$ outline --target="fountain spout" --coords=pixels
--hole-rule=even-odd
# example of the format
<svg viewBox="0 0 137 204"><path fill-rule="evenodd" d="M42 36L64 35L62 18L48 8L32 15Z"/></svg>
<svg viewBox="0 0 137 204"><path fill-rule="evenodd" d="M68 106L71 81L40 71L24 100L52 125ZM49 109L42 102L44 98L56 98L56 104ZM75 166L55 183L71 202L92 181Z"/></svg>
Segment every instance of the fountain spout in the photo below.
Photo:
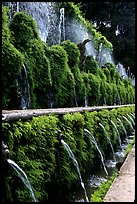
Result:
<svg viewBox="0 0 137 204"><path fill-rule="evenodd" d="M2 159L4 163L9 157L9 151L8 147L4 142L3 140L2 143Z"/></svg>
<svg viewBox="0 0 137 204"><path fill-rule="evenodd" d="M74 165L76 168L80 179L81 185L84 191L85 199L86 202L90 202L89 201L85 187L82 179L79 167L78 163L71 149L67 143L62 139L61 138L61 142L64 147L67 151L69 155L72 160Z"/></svg>
<svg viewBox="0 0 137 204"><path fill-rule="evenodd" d="M62 138L62 134L61 130L58 129L57 131L58 133L58 139L60 143Z"/></svg>
<svg viewBox="0 0 137 204"><path fill-rule="evenodd" d="M7 161L9 157L9 151L8 147L4 142L2 139L2 169L1 167L2 173L2 178L1 182L3 187L2 191L3 189L2 198L2 202L6 202L5 201L9 202L13 202L13 197L12 199L11 191L7 178L9 166Z"/></svg>
<svg viewBox="0 0 137 204"><path fill-rule="evenodd" d="M2 181L5 186L6 190L8 187L8 195L7 200L8 198L11 202L12 199L10 193L11 195L10 191L6 178L5 170L7 173L7 166L8 164L13 167L18 174L19 176L22 180L26 187L30 190L31 194L32 198L33 196L34 202L37 202L37 199L36 199L33 191L29 181L26 174L25 173L15 162L10 159L9 158L9 151L8 147L4 142L3 140L2 143L2 152L3 168L4 166L3 171L3 181Z"/></svg>

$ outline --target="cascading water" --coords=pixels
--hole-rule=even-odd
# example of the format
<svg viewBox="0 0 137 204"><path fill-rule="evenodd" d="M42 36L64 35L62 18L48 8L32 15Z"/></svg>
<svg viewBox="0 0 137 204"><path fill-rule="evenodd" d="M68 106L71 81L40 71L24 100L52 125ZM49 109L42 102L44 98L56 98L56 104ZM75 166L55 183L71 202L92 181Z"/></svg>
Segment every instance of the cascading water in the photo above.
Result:
<svg viewBox="0 0 137 204"><path fill-rule="evenodd" d="M8 2L8 7L9 5L11 9L10 14L10 19L12 19L14 13L18 11L27 11L33 18L36 21L38 28L39 33L42 40L42 41L47 42L47 38L48 38L48 42L50 45L54 44L58 44L58 37L57 33L59 32L58 29L58 17L57 13L54 8L56 2L15 2Z"/></svg>
<svg viewBox="0 0 137 204"><path fill-rule="evenodd" d="M19 72L18 79L18 83L20 88L21 100L21 106L20 104L21 109L25 109L29 108L30 104L30 87L29 85L27 71L25 66L23 63L23 66L20 73Z"/></svg>
<svg viewBox="0 0 137 204"><path fill-rule="evenodd" d="M49 29L50 22L49 16L50 14L48 13L52 11L51 10L50 5L46 2L27 2L26 8L30 15L36 20L40 36L43 41L46 42L48 35L50 27ZM53 17L54 19L54 14Z"/></svg>
<svg viewBox="0 0 137 204"><path fill-rule="evenodd" d="M134 129L132 125L131 121L130 121L124 116L122 116L128 123L133 131L134 131Z"/></svg>
<svg viewBox="0 0 137 204"><path fill-rule="evenodd" d="M121 105L121 101L119 93L118 94L118 105Z"/></svg>
<svg viewBox="0 0 137 204"><path fill-rule="evenodd" d="M88 105L88 100L86 96L85 97L85 107L89 106Z"/></svg>
<svg viewBox="0 0 137 204"><path fill-rule="evenodd" d="M5 5L9 7L10 11L9 9L9 15L8 13L9 16L10 21L11 20L15 12L19 12L19 2L4 2ZM3 3L3 2L2 1L2 3Z"/></svg>
<svg viewBox="0 0 137 204"><path fill-rule="evenodd" d="M76 90L74 86L74 102L76 107L78 107L77 96Z"/></svg>
<svg viewBox="0 0 137 204"><path fill-rule="evenodd" d="M131 116L134 122L134 128L135 126L135 114L133 113L128 114Z"/></svg>
<svg viewBox="0 0 137 204"><path fill-rule="evenodd" d="M87 136L94 144L100 155L102 164L105 172L107 176L108 174L108 173L104 163L104 159L102 154L95 139L94 136L90 133L91 132L86 129L84 129L85 132Z"/></svg>
<svg viewBox="0 0 137 204"><path fill-rule="evenodd" d="M94 42L93 43L91 35L88 34L88 30L76 19L72 18L68 18L68 20L67 18L65 23L66 33L66 40L69 40L75 43L76 44L82 43L85 39L87 39L91 40L90 42L85 45L86 49L85 56L92 55L95 60L96 54L96 52Z"/></svg>
<svg viewBox="0 0 137 204"><path fill-rule="evenodd" d="M98 60L96 61L100 62L100 64L101 66L106 63L108 62L113 63L112 54L110 50L106 48L101 45L100 46L98 50L96 50L96 47L95 42L91 33L89 33L88 29L78 20L72 17L70 18L66 16L65 26L66 30L66 39L68 39L77 44L81 43L86 39L92 40L84 46L86 47L85 56L87 56L92 55L94 59L96 59L98 55Z"/></svg>
<svg viewBox="0 0 137 204"><path fill-rule="evenodd" d="M4 2L4 5L8 7L9 7L9 11L8 16L9 14L9 20L11 20L12 16L11 12L12 8L11 10L12 6L11 2Z"/></svg>
<svg viewBox="0 0 137 204"><path fill-rule="evenodd" d="M113 63L114 64L112 57L112 55L111 51L106 48L105 49L102 45L102 43L100 43L98 48L96 56L96 60L98 61L99 67L102 67L104 64L110 62L108 63Z"/></svg>
<svg viewBox="0 0 137 204"><path fill-rule="evenodd" d="M114 157L114 151L113 146L111 142L110 137L109 137L107 132L104 126L100 123L99 124L101 128L102 126L102 130L103 129L108 140L112 150L113 155ZM115 160L115 157L114 158Z"/></svg>
<svg viewBox="0 0 137 204"><path fill-rule="evenodd" d="M120 75L121 76L124 78L128 78L126 71L124 67L121 63L118 63L116 66L116 68Z"/></svg>
<svg viewBox="0 0 137 204"><path fill-rule="evenodd" d="M52 90L50 89L48 94L49 98L49 104L50 108L54 108L54 96Z"/></svg>
<svg viewBox="0 0 137 204"><path fill-rule="evenodd" d="M120 124L122 127L126 137L127 141L128 141L127 131L126 131L125 127L120 118L117 118L117 119L120 123Z"/></svg>
<svg viewBox="0 0 137 204"><path fill-rule="evenodd" d="M29 190L32 197L34 201L34 202L38 202L35 196L30 183L27 176L23 170L13 161L11 159L7 159L7 161L14 169L18 174L19 178L20 177L24 184Z"/></svg>
<svg viewBox="0 0 137 204"><path fill-rule="evenodd" d="M81 43L86 39L92 40L88 43L87 43L85 47L86 47L85 56L87 56L92 55L94 59L96 59L98 62L100 67L104 65L104 64L108 62L113 63L114 63L112 57L112 52L108 49L102 46L102 42L99 46L98 50L96 50L95 41L94 43L93 37L90 32L90 35L88 31L78 20L74 19L70 19L66 20L66 39L68 39L77 44Z"/></svg>
<svg viewBox="0 0 137 204"><path fill-rule="evenodd" d="M106 97L104 97L103 101L104 99L104 104L106 105L107 104L106 101Z"/></svg>
<svg viewBox="0 0 137 204"><path fill-rule="evenodd" d="M70 18L66 16L66 23L64 20L64 8L60 9L56 2L5 2L5 4L12 10L9 13L10 21L12 18L14 13L17 12L22 11L26 11L32 16L34 20L36 20L40 36L43 41L48 43L50 46L56 44L60 44L62 40L68 39L77 44L82 42L87 38L91 40L91 42L86 45L86 50L85 55L92 55L94 59L98 58L98 62L100 67L104 65L105 63L109 62L114 64L112 57L112 52L108 49L104 47L100 43L98 50L96 50L95 41L94 42L93 37L90 32L89 34L88 28L87 30L84 25L76 19L72 17ZM128 75L125 70L125 69L122 64L118 63L117 68L117 69L121 76L124 76L124 78L131 78L133 85L135 85L135 78L130 71L130 68L128 68ZM60 10L60 17L58 14ZM119 101L119 105L121 104ZM66 34L65 32L66 29Z"/></svg>
<svg viewBox="0 0 137 204"><path fill-rule="evenodd" d="M133 126L135 126L135 123L132 117L128 114L127 115L132 122Z"/></svg>
<svg viewBox="0 0 137 204"><path fill-rule="evenodd" d="M132 113L130 113L130 114L135 121L135 115Z"/></svg>
<svg viewBox="0 0 137 204"><path fill-rule="evenodd" d="M50 46L55 44L59 44L66 39L78 44L82 42L86 39L90 39L91 41L86 45L86 49L85 56L92 55L95 60L97 54L98 56L99 54L99 63L101 67L103 64L108 62L113 63L111 51L101 45L100 44L99 50L95 50L95 43L92 36L82 23L80 23L77 19L73 18L66 17L66 21L65 23L64 16L64 8L60 8L58 7L56 2L16 2L18 3L13 2L9 2L8 6L10 6L12 11L11 12L13 17L13 13L19 11L26 11L32 16L34 20L36 20L40 36L43 41L48 43ZM60 15L58 15L58 14L60 10Z"/></svg>
<svg viewBox="0 0 137 204"><path fill-rule="evenodd" d="M114 126L117 133L119 144L122 149L121 141L120 134L118 130L116 125L113 120L110 120L110 121L113 125Z"/></svg>
<svg viewBox="0 0 137 204"><path fill-rule="evenodd" d="M82 179L79 167L78 163L72 151L67 143L62 139L61 138L61 142L64 147L67 151L69 155L73 162L73 163L77 170L80 180L82 188L83 188L86 200L86 202L89 202L89 200L87 196L86 190Z"/></svg>
<svg viewBox="0 0 137 204"><path fill-rule="evenodd" d="M59 29L59 44L63 41L65 41L65 30L64 17L64 8L61 8L60 11L60 16Z"/></svg>
<svg viewBox="0 0 137 204"><path fill-rule="evenodd" d="M133 85L135 85L135 79L134 75L130 72L130 68L128 66L127 73L126 70L122 64L120 63L119 62L116 66L116 68L120 75L121 76L125 79L129 78L130 79L131 79Z"/></svg>
<svg viewBox="0 0 137 204"><path fill-rule="evenodd" d="M98 46L98 48L96 56L96 61L100 62L99 63L100 66L101 57L100 55L101 53L102 48L102 44L101 42Z"/></svg>
<svg viewBox="0 0 137 204"><path fill-rule="evenodd" d="M19 12L19 2L16 3L17 7L17 12Z"/></svg>

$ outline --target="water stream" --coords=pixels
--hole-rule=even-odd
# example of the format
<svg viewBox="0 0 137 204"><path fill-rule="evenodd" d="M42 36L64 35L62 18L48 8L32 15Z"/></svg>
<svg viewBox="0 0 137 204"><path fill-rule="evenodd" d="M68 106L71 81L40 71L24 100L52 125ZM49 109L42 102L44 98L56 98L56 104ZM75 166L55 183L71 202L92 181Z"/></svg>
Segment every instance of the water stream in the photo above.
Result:
<svg viewBox="0 0 137 204"><path fill-rule="evenodd" d="M114 127L115 127L118 137L118 139L120 147L122 147L121 142L120 134L118 130L116 125L113 120L110 120Z"/></svg>
<svg viewBox="0 0 137 204"><path fill-rule="evenodd" d="M128 146L127 141L124 141L122 144L122 148L119 149L119 147L116 148L115 155L116 161L113 160L112 155L109 155L108 159L105 162L105 166L107 167L108 175L107 177L103 168L99 168L97 167L90 169L88 174L84 176L85 185L88 197L92 197L91 196L98 188L102 183L102 182L106 181L112 176L115 171L119 170L125 159L125 151L124 151ZM74 192L72 201L79 202L84 202L83 199L83 193L80 188L76 187L76 189L73 189L73 193Z"/></svg>
<svg viewBox="0 0 137 204"><path fill-rule="evenodd" d="M49 104L50 108L54 108L54 98L53 91L50 89L48 94L49 98Z"/></svg>
<svg viewBox="0 0 137 204"><path fill-rule="evenodd" d="M16 6L17 4L17 12L19 12L19 2L17 2Z"/></svg>
<svg viewBox="0 0 137 204"><path fill-rule="evenodd" d="M128 140L127 131L126 131L125 127L120 118L117 118L117 119L120 123L120 124L122 127L126 137L127 142Z"/></svg>
<svg viewBox="0 0 137 204"><path fill-rule="evenodd" d="M87 136L94 144L98 151L100 155L103 167L106 174L107 176L108 174L108 173L104 163L104 159L102 153L99 148L97 143L94 137L91 133L89 133L91 132L86 129L84 129L85 132Z"/></svg>
<svg viewBox="0 0 137 204"><path fill-rule="evenodd" d="M74 85L74 102L76 107L78 107L77 96L76 90Z"/></svg>
<svg viewBox="0 0 137 204"><path fill-rule="evenodd" d="M53 8L54 7L50 4L53 2L21 2L23 3L25 7L25 3L27 4L26 8L32 16L37 22L40 35L43 41L47 42L47 38L48 36L48 41L51 41L50 44L57 44L57 35L58 37L56 30L59 29L59 45L63 39L64 42L65 38L65 34L64 15L64 8L60 8L60 21L58 21L57 15ZM68 27L67 28L65 28L69 30L68 34L66 31L67 36L70 33L71 38L73 33L76 39L71 40L77 43L78 43L82 41L86 38L87 38L88 34L87 30L76 21L76 23L74 23L74 21L70 19L67 23ZM21 79L23 81L20 81L21 85L20 84L22 98L21 99L21 108L24 109L28 108L30 103L30 92L27 73L25 66L23 64L23 69L22 69L24 74L25 80ZM36 199L33 191L29 181L26 174L25 173L15 162L9 159L7 159L7 161L18 174L19 178L20 177L24 184L29 190L34 202L37 202L37 199ZM84 184L81 175L78 163L73 153L70 148L66 143L65 141L61 139L61 142L64 147L67 151L69 155L73 162L73 163L77 170L80 180L82 188L84 191L85 198L87 202L89 202ZM88 138L92 141L99 153L104 170L106 175L108 175L108 172L105 166L104 160L103 156L93 135L86 129L84 129L85 132ZM101 67L105 62L112 62L111 55L105 49L103 53L102 47L100 47L100 59L105 60L103 61L99 61ZM95 47L90 43L87 47L87 52L93 53L95 56ZM107 132L102 124L100 122L100 126L102 127L106 134L107 138L109 141L113 153L114 155L114 150L111 142ZM121 148L121 140L120 135L115 123L111 120L111 122L114 126L117 132L118 138L119 143ZM134 121L128 116L132 121L132 123L128 120L124 115L123 117L129 124L134 131L134 129L132 125L133 122L133 125L135 125ZM17 12L21 10L23 10L17 1L16 6L16 10ZM122 122L119 118L117 118L122 126L126 136L127 136L127 133L125 128ZM78 106L77 102L77 98L75 88L74 90L75 100L76 106ZM118 94L118 104L120 105L121 104L119 92ZM51 103L51 108L52 108L54 104L52 100ZM59 27L57 27L55 22L59 23ZM85 97L85 106L87 106L87 102ZM9 2L10 7L13 6L11 2ZM19 77L23 78L21 73ZM106 100L104 100L105 105L106 104ZM10 19L12 18L10 15ZM109 59L108 61L105 59Z"/></svg>
<svg viewBox="0 0 137 204"><path fill-rule="evenodd" d="M20 88L21 98L20 105L21 109L26 109L30 107L30 84L29 86L27 71L25 66L24 63L20 73L18 75L18 83Z"/></svg>
<svg viewBox="0 0 137 204"><path fill-rule="evenodd" d="M132 117L128 114L127 115L132 122L133 126L135 126L135 123Z"/></svg>
<svg viewBox="0 0 137 204"><path fill-rule="evenodd" d="M65 41L65 31L64 18L64 8L61 8L60 11L60 16L59 29L59 44L63 41Z"/></svg>
<svg viewBox="0 0 137 204"><path fill-rule="evenodd" d="M27 11L33 18L36 21L38 28L39 33L42 40L43 41L47 43L51 46L52 45L59 44L66 39L71 41L77 44L82 42L87 38L91 40L91 42L86 45L86 56L88 55L92 55L98 62L100 67L102 67L105 63L109 62L114 64L113 56L112 55L112 50L111 52L109 48L104 47L101 42L98 48L96 48L94 40L92 35L89 31L79 20L72 17L69 18L69 14L66 14L66 19L64 19L64 8L59 8L58 3L59 2L6 2L7 6L10 7L11 11L10 10L9 15L11 20L15 12L23 11ZM117 70L122 77L123 75L125 79L126 78L130 77L133 82L134 85L135 83L135 78L130 71L127 76L127 74L125 69L122 64L118 63L116 66ZM119 93L118 96L118 104L120 105L121 103Z"/></svg>
<svg viewBox="0 0 137 204"><path fill-rule="evenodd" d="M104 126L102 125L104 124L99 123L100 127L102 127L102 129L103 129L108 140L112 150L113 155L114 157L114 151L113 146L111 142L110 137L109 137L107 132ZM115 157L114 158L115 160Z"/></svg>
<svg viewBox="0 0 137 204"><path fill-rule="evenodd" d="M17 172L19 177L20 177L24 184L29 190L32 197L34 201L34 202L38 202L35 196L30 183L27 176L23 170L13 161L11 159L7 159L7 161L11 166L12 167L13 167L16 172Z"/></svg>
<svg viewBox="0 0 137 204"><path fill-rule="evenodd" d="M61 142L63 146L64 146L68 153L73 162L73 163L76 168L80 179L81 185L84 191L86 202L89 202L86 191L83 181L81 175L78 163L72 151L67 143L62 139L61 138Z"/></svg>
<svg viewBox="0 0 137 204"><path fill-rule="evenodd" d="M84 103L85 101L85 107L89 106L88 105L88 99L85 95Z"/></svg>
<svg viewBox="0 0 137 204"><path fill-rule="evenodd" d="M124 116L122 116L128 123L133 131L134 131L134 129L131 122Z"/></svg>
<svg viewBox="0 0 137 204"><path fill-rule="evenodd" d="M119 93L118 94L118 99L117 97L118 101L118 105L121 105L121 101Z"/></svg>
<svg viewBox="0 0 137 204"><path fill-rule="evenodd" d="M133 117L131 118L134 118L135 121L135 115L132 113L129 114Z"/></svg>

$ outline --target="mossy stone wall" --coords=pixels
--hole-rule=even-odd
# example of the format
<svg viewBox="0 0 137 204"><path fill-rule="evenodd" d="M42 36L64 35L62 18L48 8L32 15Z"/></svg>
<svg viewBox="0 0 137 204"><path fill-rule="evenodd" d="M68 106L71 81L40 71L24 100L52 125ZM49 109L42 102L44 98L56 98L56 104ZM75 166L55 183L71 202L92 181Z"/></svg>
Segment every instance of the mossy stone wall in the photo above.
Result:
<svg viewBox="0 0 137 204"><path fill-rule="evenodd" d="M2 109L21 109L21 101L24 96L20 89L29 89L27 98L30 98L29 105L25 108L41 108L62 107L85 106L85 100L88 100L88 106L96 105L126 104L135 102L135 88L129 79L123 79L118 73L114 64L110 63L106 63L103 67L99 67L98 63L91 55L87 57L84 66L80 62L79 56L81 55L77 45L69 40L64 41L59 45L55 45L49 46L40 39L36 23L30 15L25 12L16 12L10 22L8 20L8 11L6 7L2 5L2 85L3 89L2 94ZM101 41L104 40L104 45L109 47L109 43L101 36L98 38L97 32L94 37ZM78 8L72 8L75 6L70 3L67 8L75 13L79 12ZM24 70L24 65L26 70L26 76L21 75ZM85 22L83 18L80 18L80 14L78 14L80 21ZM22 83L24 88L18 85ZM23 78L21 83L19 77ZM89 26L86 22L84 26Z"/></svg>
<svg viewBox="0 0 137 204"><path fill-rule="evenodd" d="M114 109L90 112L86 111L82 113L69 113L57 116L53 114L45 116L35 117L28 120L21 120L14 122L10 122L2 123L2 139L8 146L10 153L10 159L17 163L26 173L35 193L36 198L41 202L46 201L60 200L67 195L69 191L76 182L79 182L79 177L76 169L68 153L59 140L58 130L61 130L62 135L61 139L63 139L69 146L77 159L82 177L88 172L92 172L93 168L96 164L101 165L100 157L96 148L93 142L89 140L84 131L84 128L88 129L95 138L105 160L111 151L109 142L103 130L98 123L102 123L107 131L114 149L119 145L118 136L116 131L110 120L113 120L117 127L122 141L126 137L121 125L117 119L117 117L121 119L127 131L128 135L132 132L132 129L127 121L123 117L123 116L127 117L127 114L134 113L136 107L132 106ZM32 201L29 191L25 187L23 183L14 170L7 165L6 172L6 176L13 201L24 202Z"/></svg>

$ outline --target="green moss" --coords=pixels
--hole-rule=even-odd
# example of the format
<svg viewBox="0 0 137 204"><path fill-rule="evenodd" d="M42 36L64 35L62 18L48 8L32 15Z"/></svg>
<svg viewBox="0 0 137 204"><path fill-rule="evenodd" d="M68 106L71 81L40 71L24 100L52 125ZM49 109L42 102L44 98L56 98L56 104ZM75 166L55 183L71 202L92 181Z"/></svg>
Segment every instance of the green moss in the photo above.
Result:
<svg viewBox="0 0 137 204"><path fill-rule="evenodd" d="M4 139L6 136L7 143L10 151L10 155L15 162L24 170L28 177L30 182L33 187L36 197L40 200L47 197L47 188L48 182L51 182L51 176L54 171L56 165L55 158L54 146L58 141L56 132L58 119L54 116L42 116L40 117L34 118L30 121L23 122L19 121L11 124L9 129L8 123L3 125L3 131ZM21 201L30 200L30 196L24 188L20 180L16 189L15 196L13 192L14 200ZM18 178L15 174L12 179L16 184ZM12 182L11 185L15 185ZM11 190L14 191L14 188Z"/></svg>
<svg viewBox="0 0 137 204"><path fill-rule="evenodd" d="M22 51L26 51L25 50L28 46L29 41L33 39L39 39L38 29L37 26L36 21L34 21L32 17L26 12L16 12L13 17L10 23L9 29L13 32L14 41L13 42L15 47L20 50Z"/></svg>
<svg viewBox="0 0 137 204"><path fill-rule="evenodd" d="M83 78L85 86L85 94L84 98L88 99L88 93L90 93L91 89L89 82L89 74L85 72L83 72ZM88 104L89 105L90 105L89 101Z"/></svg>
<svg viewBox="0 0 137 204"><path fill-rule="evenodd" d="M17 82L17 78L18 74L20 71L24 61L24 57L11 43L11 33L8 26L8 18L7 14L8 10L6 7L2 6L2 85L3 89L2 94L2 108L5 109L15 109L18 107L19 103L19 97L18 90L19 88ZM12 101L11 98L11 94L12 96Z"/></svg>
<svg viewBox="0 0 137 204"><path fill-rule="evenodd" d="M73 102L74 90L74 77L68 65L68 57L66 52L61 45L53 45L49 50L45 49L46 57L47 55L50 62L51 70L51 74L53 83L52 84L52 88L54 96L54 103L55 107L68 107L72 106Z"/></svg>
<svg viewBox="0 0 137 204"><path fill-rule="evenodd" d="M9 27L12 32L13 42L14 46L24 54L25 56L24 64L25 64L28 75L28 79L30 88L31 98L31 108L45 108L49 106L49 93L51 85L51 80L50 65L44 51L44 46L42 42L39 37L38 31L36 23L30 15L29 15L25 12L17 12L19 13L15 13L10 23L10 27ZM16 68L15 64L14 65Z"/></svg>
<svg viewBox="0 0 137 204"><path fill-rule="evenodd" d="M94 60L93 56L88 56L86 57L85 66L86 72L89 72L96 75L97 73L97 69L99 68L98 64L96 60Z"/></svg>
<svg viewBox="0 0 137 204"><path fill-rule="evenodd" d="M127 156L129 152L130 152L133 147L133 146L135 143L135 136L133 139L128 145L127 149L125 151L126 156Z"/></svg>
<svg viewBox="0 0 137 204"><path fill-rule="evenodd" d="M33 39L29 41L29 47L30 48L26 49L26 60L25 64L28 71L29 80L31 89L31 107L34 108L45 108L49 107L49 94L51 87L52 84L51 73L50 63L45 53L44 45L43 45L41 40L35 39L33 41Z"/></svg>
<svg viewBox="0 0 137 204"><path fill-rule="evenodd" d="M113 100L112 104L119 104L118 95L119 94L118 91L117 85L115 83L111 83L112 93L112 102Z"/></svg>
<svg viewBox="0 0 137 204"><path fill-rule="evenodd" d="M94 192L91 196L90 201L93 202L103 202L103 200L107 192L111 186L113 182L118 175L118 174L117 170L116 173L115 171L111 177L106 180L108 181L102 182L102 183L98 188L98 189L94 191ZM128 146L126 150L125 151L126 155L130 152L132 148L135 143L135 137Z"/></svg>
<svg viewBox="0 0 137 204"><path fill-rule="evenodd" d="M103 71L106 76L107 79L106 80L109 84L111 80L110 76L110 72L108 68L103 68Z"/></svg>
<svg viewBox="0 0 137 204"><path fill-rule="evenodd" d="M68 40L61 43L61 44L66 51L68 56L68 64L74 76L75 84L75 94L74 92L76 99L74 97L74 101L73 104L76 105L80 106L84 106L84 99L86 92L86 88L84 82L83 75L80 70L79 66L80 60L79 61L80 54L79 50L77 46L77 45L72 42ZM76 103L75 100L77 100L77 104L74 103Z"/></svg>
<svg viewBox="0 0 137 204"><path fill-rule="evenodd" d="M98 117L98 113L96 111L92 112L87 112L86 110L84 114L85 124L85 128L90 131L90 132L95 138L98 144L98 142L99 142L97 134L98 124L99 119ZM89 169L93 167L91 166L94 165L94 162L99 161L100 161L98 155L98 153L95 146L91 140L87 137L85 133L83 134L85 134L85 138L86 144L88 150L87 154L88 160L86 160L91 162L87 162L87 167L88 165Z"/></svg>
<svg viewBox="0 0 137 204"><path fill-rule="evenodd" d="M87 149L87 145L84 138L85 138L84 131L84 118L82 114L78 113L73 113L75 114L68 114L64 115L64 119L63 123L66 125L62 127L68 127L73 132L73 136L75 143L75 150L73 147L72 150L73 152L79 164L79 165L81 172L84 172L87 164L88 153ZM68 142L68 138L66 141Z"/></svg>
<svg viewBox="0 0 137 204"><path fill-rule="evenodd" d="M90 74L90 73L88 74L89 80L89 84L91 88L91 90L88 94L88 98L89 104L93 105L98 104L98 103L100 96L100 79L99 77L94 75L95 74Z"/></svg>
<svg viewBox="0 0 137 204"><path fill-rule="evenodd" d="M17 80L18 73L19 73L22 67L24 60L24 56L10 43L5 41L2 45L2 85L3 89L2 94L2 108L5 109L17 109L19 106L19 94L18 92L19 88Z"/></svg>
<svg viewBox="0 0 137 204"><path fill-rule="evenodd" d="M107 40L105 36L101 36L103 35L101 33L96 31L93 27L93 25L89 21L84 18L80 10L80 6L78 3L77 5L72 2L69 2L65 4L64 5L66 12L66 13L70 13L68 15L68 17L72 19L73 18L74 18L84 26L89 32L91 36L92 34L93 40L98 47L98 44L102 43L103 47L107 48L111 50L112 50L112 44L108 41Z"/></svg>
<svg viewBox="0 0 137 204"><path fill-rule="evenodd" d="M75 166L70 158L68 153L61 143L58 137L58 129L60 129L62 134L62 138L69 146L78 162L82 178L86 172L88 172L96 164L100 162L99 155L95 146L91 140L85 135L84 128L88 129L95 138L98 145L105 159L111 150L110 145L103 130L98 123L102 123L108 133L114 148L118 145L118 136L114 127L111 123L110 120L114 121L120 133L121 139L125 139L125 136L117 118L118 116L123 123L129 135L132 131L128 124L122 116L125 116L130 113L134 113L135 109L135 105L131 107L124 107L115 109L90 112L86 111L82 113L68 113L61 116L51 115L35 117L26 121L21 120L7 123L2 123L2 139L7 144L10 151L10 158L18 164L25 172L34 190L35 196L40 202L47 201L53 196L53 192L58 192L62 189L68 193L72 186L79 181L79 176ZM23 182L18 177L13 169L9 169L9 172L7 176L9 187L10 185L12 197L14 201L20 201L24 202L28 201L32 201L29 191L24 186ZM101 199L97 197L92 199ZM102 197L102 192L99 197Z"/></svg>
<svg viewBox="0 0 137 204"><path fill-rule="evenodd" d="M8 109L6 108L13 109L19 109L20 103L20 88L18 84L18 75L21 71L23 64L25 65L29 77L28 79L30 87L31 99L31 107L34 108L40 108L38 107L44 108L49 106L49 97L48 95L51 84L50 67L49 61L45 55L43 46L42 42L37 35L38 33L35 22L33 21L32 17L25 13L20 12L16 14L12 21L10 27L12 31L12 36L14 36L14 40L12 40L13 44L10 43L9 38L4 38L2 50L2 62L3 70L2 74L3 80L3 88L4 92L3 97L3 108ZM8 26L5 19L3 22L3 34L5 37L4 32L5 27L7 24L7 30L9 30ZM18 31L22 35L22 39L18 33ZM14 44L19 50L17 50L13 45ZM26 26L28 26L28 31L26 31ZM35 35L33 36L31 35L31 31ZM23 34L22 29L25 29ZM18 51L22 51L23 54ZM3 15L5 14L3 11Z"/></svg>
<svg viewBox="0 0 137 204"><path fill-rule="evenodd" d="M63 41L61 44L61 47L62 45L64 49L67 53L68 57L68 62L69 66L73 72L74 70L75 72L75 66L79 64L80 51L79 50L76 44L70 41L71 40L65 40L67 41Z"/></svg>
<svg viewBox="0 0 137 204"><path fill-rule="evenodd" d="M110 83L106 83L106 104L108 105L112 105L113 103L113 89L111 88L113 88L111 84Z"/></svg>
<svg viewBox="0 0 137 204"><path fill-rule="evenodd" d="M127 92L127 103L131 104L134 103L135 103L135 87L131 86L133 85L128 85Z"/></svg>
<svg viewBox="0 0 137 204"><path fill-rule="evenodd" d="M8 27L8 22L9 20L8 15L7 15L9 10L8 7L2 5L2 43L3 45L4 41L8 41L9 42L10 41L11 33Z"/></svg>
<svg viewBox="0 0 137 204"><path fill-rule="evenodd" d="M97 70L97 74L101 79L106 81L107 79L105 74L104 73L102 68L98 68Z"/></svg>
<svg viewBox="0 0 137 204"><path fill-rule="evenodd" d="M18 77L23 70L23 66L25 65L27 75L22 79L28 81L28 85L30 88L30 104L29 108L50 108L52 102L54 107L61 107L84 106L86 97L88 101L88 105L101 105L106 104L108 105L117 104L121 101L122 104L133 103L135 102L135 87L132 85L131 80L125 80L121 78L113 63L107 63L100 69L96 60L94 60L92 56L87 56L85 64L85 68L84 72L79 60L80 53L77 45L69 40L62 42L60 46L56 45L49 47L40 39L36 23L30 15L25 12L16 12L8 28L8 23L7 8L3 6L2 17L2 64L3 68L2 73L2 84L3 88L2 103L3 109L19 109L21 102L21 89ZM71 2L63 4L66 9L70 9L70 15L73 13L85 26L89 26L81 15L79 8ZM93 29L89 29L89 33L94 32L94 40L97 47L100 42L105 46L105 38L100 33L96 33Z"/></svg>

